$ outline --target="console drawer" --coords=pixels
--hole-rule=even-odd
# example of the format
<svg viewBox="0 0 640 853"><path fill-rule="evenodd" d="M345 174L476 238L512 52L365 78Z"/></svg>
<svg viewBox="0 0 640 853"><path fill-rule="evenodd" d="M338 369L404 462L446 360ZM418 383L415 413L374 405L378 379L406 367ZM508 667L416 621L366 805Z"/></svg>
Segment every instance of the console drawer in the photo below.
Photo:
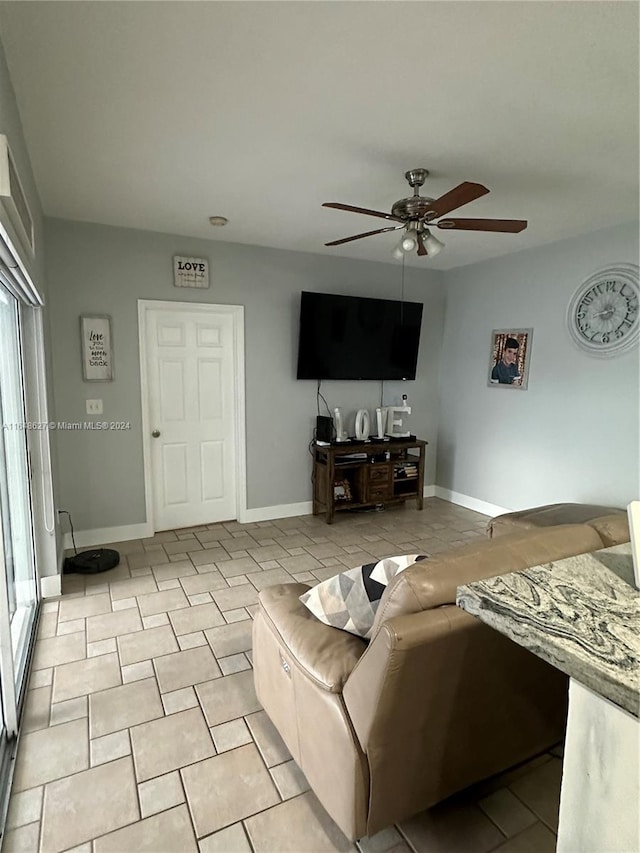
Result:
<svg viewBox="0 0 640 853"><path fill-rule="evenodd" d="M388 500L392 496L388 484L375 485L373 484L369 486L368 493L368 500L373 501L381 501Z"/></svg>
<svg viewBox="0 0 640 853"><path fill-rule="evenodd" d="M386 464L380 465L373 464L369 469L369 482L389 481L390 477L391 471L391 466Z"/></svg>

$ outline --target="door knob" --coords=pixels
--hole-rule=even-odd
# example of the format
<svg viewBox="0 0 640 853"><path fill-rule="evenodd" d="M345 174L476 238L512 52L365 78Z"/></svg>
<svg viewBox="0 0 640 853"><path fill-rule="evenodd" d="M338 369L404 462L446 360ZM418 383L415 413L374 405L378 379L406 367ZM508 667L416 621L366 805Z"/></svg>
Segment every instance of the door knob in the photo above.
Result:
<svg viewBox="0 0 640 853"><path fill-rule="evenodd" d="M160 436L160 432L158 429L154 429L151 434L152 434L152 437L157 438Z"/></svg>

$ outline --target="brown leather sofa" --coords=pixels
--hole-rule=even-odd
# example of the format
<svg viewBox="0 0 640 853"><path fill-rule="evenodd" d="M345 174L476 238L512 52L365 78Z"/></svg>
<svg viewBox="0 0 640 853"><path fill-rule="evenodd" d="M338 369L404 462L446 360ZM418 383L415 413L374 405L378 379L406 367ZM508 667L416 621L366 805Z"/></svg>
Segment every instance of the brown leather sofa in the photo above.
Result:
<svg viewBox="0 0 640 853"><path fill-rule="evenodd" d="M575 503L556 503L503 514L491 519L487 526L487 536L491 538L519 530L544 528L564 524L581 524L596 521L598 532L605 544L617 544L618 538L628 530L626 512L613 507Z"/></svg>
<svg viewBox="0 0 640 853"><path fill-rule="evenodd" d="M541 752L562 739L566 719L567 679L557 670L455 606L456 587L466 583L601 548L630 539L625 514L617 513L583 523L519 530L457 548L409 567L389 584L380 602L370 642L319 622L298 600L307 584L278 585L262 590L253 630L254 679L258 697L326 811L351 840L370 835L471 785Z"/></svg>

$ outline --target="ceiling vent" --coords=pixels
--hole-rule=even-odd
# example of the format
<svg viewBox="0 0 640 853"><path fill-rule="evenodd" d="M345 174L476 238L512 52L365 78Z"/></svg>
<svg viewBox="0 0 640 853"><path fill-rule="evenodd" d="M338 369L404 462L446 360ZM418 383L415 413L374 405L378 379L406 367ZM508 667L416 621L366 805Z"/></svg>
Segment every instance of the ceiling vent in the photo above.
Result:
<svg viewBox="0 0 640 853"><path fill-rule="evenodd" d="M13 156L9 147L6 135L0 134L0 200L10 219L18 235L31 254L35 254L33 219L18 175Z"/></svg>

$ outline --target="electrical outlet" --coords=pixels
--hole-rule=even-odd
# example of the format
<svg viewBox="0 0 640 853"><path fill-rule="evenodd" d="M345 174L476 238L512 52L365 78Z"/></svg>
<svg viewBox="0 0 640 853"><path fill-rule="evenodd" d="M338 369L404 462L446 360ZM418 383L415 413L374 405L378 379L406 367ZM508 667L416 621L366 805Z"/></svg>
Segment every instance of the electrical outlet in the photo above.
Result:
<svg viewBox="0 0 640 853"><path fill-rule="evenodd" d="M99 415L103 414L103 401L100 399L87 399L86 402L86 413L90 415Z"/></svg>

